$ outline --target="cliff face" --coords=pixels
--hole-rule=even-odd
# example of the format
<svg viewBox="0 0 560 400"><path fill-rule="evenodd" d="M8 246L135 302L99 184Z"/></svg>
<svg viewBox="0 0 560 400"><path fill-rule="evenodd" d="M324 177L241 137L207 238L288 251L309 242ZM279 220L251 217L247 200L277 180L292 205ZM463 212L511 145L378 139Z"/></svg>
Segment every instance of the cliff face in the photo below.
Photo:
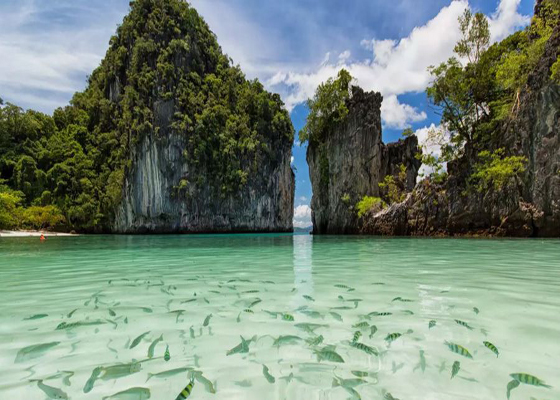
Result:
<svg viewBox="0 0 560 400"><path fill-rule="evenodd" d="M211 185L213 177L205 172L199 171L184 160L183 150L186 146L185 139L181 134L172 133L163 140L150 134L142 140L135 149L133 157L133 165L126 179L124 196L115 220L114 231L128 233L161 232L288 232L292 230L294 192L295 188L294 177L290 164L290 147L286 144L276 149L278 155L262 161L258 174L249 177L247 184L235 194L224 198L216 194ZM195 177L203 181L202 186L192 186L184 191L177 192L177 184L188 177Z"/></svg>
<svg viewBox="0 0 560 400"><path fill-rule="evenodd" d="M502 128L493 149L506 148L513 154L525 156L528 161L527 170L519 182L512 182L500 191L492 190L482 193L465 192L472 160L462 158L448 165L449 180L443 185L435 185L425 181L420 183L403 203L395 204L382 212L369 214L361 233L389 235L457 235L474 234L528 237L560 237L560 86L550 79L550 69L560 54L560 26L557 26L546 45L545 51L536 68L530 73L527 85L520 94L518 110Z"/></svg>
<svg viewBox="0 0 560 400"><path fill-rule="evenodd" d="M345 122L327 135L321 143L311 141L309 145L307 155L313 192L313 197L311 203L314 234L351 234L360 232L359 220L354 205L365 196L380 196L379 184L388 174L396 174L401 163L407 167L407 185L409 190L414 187L420 163L415 158L418 148L417 137L411 137L397 143L385 145L382 140L381 116L380 111L382 96L375 92L366 93L354 86L352 96L347 105L349 112Z"/></svg>
<svg viewBox="0 0 560 400"><path fill-rule="evenodd" d="M119 28L101 65L93 74L86 92L75 97L74 104L91 115L90 130L97 132L110 132L113 149L108 159L106 169L114 170L112 199L115 204L107 230L120 233L173 232L283 232L292 230L294 178L290 163L294 131L289 116L279 96L266 92L258 81L248 81L238 67L232 66L229 58L222 53L215 36L197 12L183 0L136 0L131 3L131 11Z"/></svg>

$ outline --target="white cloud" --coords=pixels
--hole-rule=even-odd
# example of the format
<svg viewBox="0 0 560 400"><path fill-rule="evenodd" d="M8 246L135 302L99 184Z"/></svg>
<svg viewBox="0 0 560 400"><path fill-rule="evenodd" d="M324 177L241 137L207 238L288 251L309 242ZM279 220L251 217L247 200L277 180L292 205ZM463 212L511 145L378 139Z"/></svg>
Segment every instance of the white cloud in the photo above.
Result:
<svg viewBox="0 0 560 400"><path fill-rule="evenodd" d="M420 112L415 108L407 104L400 103L396 95L390 95L385 97L381 107L381 111L384 123L387 127L404 129L404 128L408 127L411 122L419 122L424 120L428 117L424 111Z"/></svg>
<svg viewBox="0 0 560 400"><path fill-rule="evenodd" d="M294 156L291 156L290 164L293 164L294 162Z"/></svg>
<svg viewBox="0 0 560 400"><path fill-rule="evenodd" d="M521 0L501 0L500 4L490 20L490 28L492 40L494 42L499 41L511 34L517 29L525 26L531 21L529 16L520 15L517 11L520 4Z"/></svg>
<svg viewBox="0 0 560 400"><path fill-rule="evenodd" d="M309 199L306 198L308 197L302 196L299 198L300 201L305 202Z"/></svg>
<svg viewBox="0 0 560 400"><path fill-rule="evenodd" d="M284 98L287 107L291 109L313 95L317 86L329 78L336 76L340 68L346 68L356 79L359 85L366 90L380 91L384 97L382 116L385 125L394 128L403 128L414 122L418 122L426 119L426 114L406 104L401 104L396 96L412 92L422 92L429 85L431 77L427 70L429 66L443 62L453 55L453 50L461 35L457 21L459 17L469 5L467 0L453 0L449 6L442 8L438 14L424 25L414 28L408 36L398 40L362 40L361 45L373 51L373 61L365 60L360 62L348 63L348 58L344 52L337 64L323 62L318 69L306 72L296 71L284 71L268 84L272 86L287 85L287 94ZM493 40L499 40L512 31L528 22L528 18L518 13L519 0L501 0L496 12L490 17L490 22Z"/></svg>
<svg viewBox="0 0 560 400"><path fill-rule="evenodd" d="M300 205L294 209L294 218L301 219L307 218L311 218L311 208L307 205Z"/></svg>
<svg viewBox="0 0 560 400"><path fill-rule="evenodd" d="M352 53L348 50L345 51L339 55L338 60L339 58L339 63L344 63L350 58L351 54Z"/></svg>
<svg viewBox="0 0 560 400"><path fill-rule="evenodd" d="M294 227L298 227L302 228L307 227L312 225L311 218L311 210L309 205L300 205L294 209L294 217L293 221Z"/></svg>

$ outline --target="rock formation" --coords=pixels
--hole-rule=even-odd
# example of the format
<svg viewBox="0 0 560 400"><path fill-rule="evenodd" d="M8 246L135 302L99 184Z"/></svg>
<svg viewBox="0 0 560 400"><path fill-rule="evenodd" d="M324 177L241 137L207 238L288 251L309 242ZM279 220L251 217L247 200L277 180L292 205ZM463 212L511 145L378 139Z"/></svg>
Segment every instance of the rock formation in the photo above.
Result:
<svg viewBox="0 0 560 400"><path fill-rule="evenodd" d="M353 87L351 97L347 104L349 112L345 122L326 135L326 139L320 143L310 141L307 154L313 193L311 204L314 234L351 234L360 232L359 220L354 206L365 196L380 196L379 184L389 174L393 175L397 173L399 165L404 164L407 169L407 186L410 191L415 185L420 163L415 157L418 150L418 142L416 136L387 145L383 144L380 109L383 96L379 93L366 93L358 87Z"/></svg>
<svg viewBox="0 0 560 400"><path fill-rule="evenodd" d="M131 3L131 12L120 27L100 68L93 75L86 95L97 90L96 107L115 110L106 127L96 124L95 129L114 129L124 145L122 195L116 207L110 231L120 233L223 232L287 232L292 230L294 186L294 175L290 165L293 130L289 116L278 95L267 93L258 81L247 81L239 69L222 53L214 35L199 15L185 1L137 0Z"/></svg>
<svg viewBox="0 0 560 400"><path fill-rule="evenodd" d="M463 157L448 165L449 178L444 185L435 185L426 181L420 183L404 202L396 204L378 213L371 213L362 228L361 233L388 235L468 235L472 234L529 237L560 237L560 86L550 79L550 69L560 54L560 25L556 27L546 46L545 51L536 68L530 73L527 84L519 96L519 108L501 129L493 149L506 148L513 154L525 156L528 160L526 172L519 182L512 182L502 190L492 190L482 193L465 192L468 176L473 161ZM537 13L542 2L537 2Z"/></svg>

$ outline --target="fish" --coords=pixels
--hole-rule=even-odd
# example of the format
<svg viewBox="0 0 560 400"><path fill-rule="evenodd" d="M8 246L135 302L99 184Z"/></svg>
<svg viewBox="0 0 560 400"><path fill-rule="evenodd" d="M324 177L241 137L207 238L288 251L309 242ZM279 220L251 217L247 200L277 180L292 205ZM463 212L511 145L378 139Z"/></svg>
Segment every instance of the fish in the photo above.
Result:
<svg viewBox="0 0 560 400"><path fill-rule="evenodd" d="M265 310L262 310L265 312L275 318L279 317L278 316L278 315L282 315L282 313L281 312L277 312Z"/></svg>
<svg viewBox="0 0 560 400"><path fill-rule="evenodd" d="M244 309L243 312L247 313L254 314L254 311L250 309Z"/></svg>
<svg viewBox="0 0 560 400"><path fill-rule="evenodd" d="M384 340L388 342L389 343L391 343L401 337L403 335L400 333L391 333L393 334L388 334Z"/></svg>
<svg viewBox="0 0 560 400"><path fill-rule="evenodd" d="M241 387L250 387L252 386L252 382L249 380L245 380L241 381L236 381L233 383ZM282 379L284 378L279 378Z"/></svg>
<svg viewBox="0 0 560 400"><path fill-rule="evenodd" d="M176 314L176 323L180 322L179 321L179 319L186 311L187 310L180 309L178 310L169 311L168 313L172 314ZM184 322L182 319L181 322Z"/></svg>
<svg viewBox="0 0 560 400"><path fill-rule="evenodd" d="M385 400L400 400L394 397L389 393L386 393L384 397Z"/></svg>
<svg viewBox="0 0 560 400"><path fill-rule="evenodd" d="M301 310L300 312L310 317L315 319L319 318L323 318L323 317L320 312L311 310Z"/></svg>
<svg viewBox="0 0 560 400"><path fill-rule="evenodd" d="M205 319L203 323L203 326L206 327L208 326L213 315L211 314L209 314Z"/></svg>
<svg viewBox="0 0 560 400"><path fill-rule="evenodd" d="M304 323L298 323L294 325L294 326L299 329L303 330L310 333L314 333L314 331L320 328L327 328L330 326L325 324Z"/></svg>
<svg viewBox="0 0 560 400"><path fill-rule="evenodd" d="M210 393L215 394L216 392L215 388L212 382L205 377L203 376L202 372L198 371L193 371L193 375L198 382L202 383L205 387L206 390Z"/></svg>
<svg viewBox="0 0 560 400"><path fill-rule="evenodd" d="M153 310L151 308L147 307L141 307L142 311L145 313L153 313Z"/></svg>
<svg viewBox="0 0 560 400"><path fill-rule="evenodd" d="M110 316L115 317L116 315L115 311L109 308L108 311L110 315Z"/></svg>
<svg viewBox="0 0 560 400"><path fill-rule="evenodd" d="M334 310L351 310L354 308L347 306L340 306L338 307L332 307L329 309Z"/></svg>
<svg viewBox="0 0 560 400"><path fill-rule="evenodd" d="M169 345L167 345L166 348L164 355L164 359L167 363L169 361L171 357L170 354L169 349Z"/></svg>
<svg viewBox="0 0 560 400"><path fill-rule="evenodd" d="M486 347L492 351L498 358L499 356L499 352L495 345L494 346L491 342L485 341L483 343L485 347Z"/></svg>
<svg viewBox="0 0 560 400"><path fill-rule="evenodd" d="M310 338L305 341L311 346L315 346L319 345L324 341L324 337L321 335L318 336L313 338Z"/></svg>
<svg viewBox="0 0 560 400"><path fill-rule="evenodd" d="M507 392L506 391L507 398L508 400L510 399L511 391L516 388L520 385L520 383L519 381L514 379L508 383L506 388Z"/></svg>
<svg viewBox="0 0 560 400"><path fill-rule="evenodd" d="M465 348L457 344L446 342L445 343L445 344L451 351L455 353L471 359L473 358L469 351Z"/></svg>
<svg viewBox="0 0 560 400"><path fill-rule="evenodd" d="M442 361L441 365L439 367L439 373L443 372L446 368L446 362L444 361Z"/></svg>
<svg viewBox="0 0 560 400"><path fill-rule="evenodd" d="M111 400L109 399L118 400L145 400L150 399L151 395L150 389L141 387L134 387L114 394L110 396L103 397L102 400Z"/></svg>
<svg viewBox="0 0 560 400"><path fill-rule="evenodd" d="M419 353L419 355L420 359L418 364L414 367L413 372L417 370L419 368L423 371L421 372L425 372L426 366L426 361L424 353L424 350L420 350Z"/></svg>
<svg viewBox="0 0 560 400"><path fill-rule="evenodd" d="M184 400L188 398L192 392L195 383L194 382L194 378L191 378L190 382L187 385L179 394L175 400Z"/></svg>
<svg viewBox="0 0 560 400"><path fill-rule="evenodd" d="M50 342L46 343L28 346L23 348L18 351L14 363L22 363L34 359L41 357L45 353L51 349L59 345L61 342Z"/></svg>
<svg viewBox="0 0 560 400"><path fill-rule="evenodd" d="M75 373L71 371L62 371L63 376L62 381L65 386L71 386L70 378L73 376L74 376Z"/></svg>
<svg viewBox="0 0 560 400"><path fill-rule="evenodd" d="M369 317L376 316L389 316L393 314L390 312L372 312L366 315Z"/></svg>
<svg viewBox="0 0 560 400"><path fill-rule="evenodd" d="M101 373L102 371L102 367L96 367L92 372L92 373L90 377L84 386L83 391L84 393L88 393L92 390L95 383L95 382Z"/></svg>
<svg viewBox="0 0 560 400"><path fill-rule="evenodd" d="M38 314L22 319L25 321L30 320L34 320L41 319L49 316L47 315L49 314Z"/></svg>
<svg viewBox="0 0 560 400"><path fill-rule="evenodd" d="M133 362L125 364L118 364L107 367L101 367L99 378L105 381L118 379L127 376L137 373L141 370L141 363L137 361L133 361Z"/></svg>
<svg viewBox="0 0 560 400"><path fill-rule="evenodd" d="M455 361L453 364L452 369L451 379L452 379L459 373L460 369L460 363L459 361Z"/></svg>
<svg viewBox="0 0 560 400"><path fill-rule="evenodd" d="M193 328L192 325L189 329L190 334L190 338L193 339L195 338L195 333Z"/></svg>
<svg viewBox="0 0 560 400"><path fill-rule="evenodd" d="M362 329L366 329L369 328L369 324L365 321L364 321L357 323L351 326L354 328Z"/></svg>
<svg viewBox="0 0 560 400"><path fill-rule="evenodd" d="M361 337L362 335L361 331L356 331L353 336L352 342L354 343L358 341Z"/></svg>
<svg viewBox="0 0 560 400"><path fill-rule="evenodd" d="M474 313L478 315L479 313L479 309L477 307L473 307L473 311L476 312Z"/></svg>
<svg viewBox="0 0 560 400"><path fill-rule="evenodd" d="M64 330L76 328L86 326L92 326L105 324L106 322L99 320L96 320L92 321L81 321L73 323L70 323L62 322L54 329L57 330Z"/></svg>
<svg viewBox="0 0 560 400"><path fill-rule="evenodd" d="M140 343L144 338L146 336L151 332L149 331L148 331L144 333L135 338L131 344L129 348L130 349L132 349L139 345Z"/></svg>
<svg viewBox="0 0 560 400"><path fill-rule="evenodd" d="M350 289L350 287L346 285L342 284L335 284L334 287L339 288L346 289Z"/></svg>
<svg viewBox="0 0 560 400"><path fill-rule="evenodd" d="M361 378L369 376L369 374L368 372L360 371L351 371L352 374L357 377Z"/></svg>
<svg viewBox="0 0 560 400"><path fill-rule="evenodd" d="M71 318L73 315L78 309L75 309L73 310L69 313L67 314L67 318Z"/></svg>
<svg viewBox="0 0 560 400"><path fill-rule="evenodd" d="M431 320L429 323L429 329L430 329L436 326L436 322L435 320Z"/></svg>
<svg viewBox="0 0 560 400"><path fill-rule="evenodd" d="M300 337L291 335L288 335L284 336L280 336L276 339L274 340L273 345L274 346L289 345L297 344L298 342L304 340Z"/></svg>
<svg viewBox="0 0 560 400"><path fill-rule="evenodd" d="M308 295L303 295L302 297L307 300L309 301L313 301L314 303L315 299L314 298Z"/></svg>
<svg viewBox="0 0 560 400"><path fill-rule="evenodd" d="M57 388L44 384L42 380L38 380L37 383L38 388L44 392L49 398L50 399L68 399L68 395L63 391L61 389Z"/></svg>
<svg viewBox="0 0 560 400"><path fill-rule="evenodd" d="M470 330L471 330L475 329L469 325L465 322L460 320L455 320L455 322L459 325L464 327Z"/></svg>
<svg viewBox="0 0 560 400"><path fill-rule="evenodd" d="M323 349L315 351L314 352L317 356L318 361L320 362L323 360L332 362L343 363L345 362L343 358L337 353L329 347L328 347L323 348Z"/></svg>
<svg viewBox="0 0 560 400"><path fill-rule="evenodd" d="M414 312L410 310L403 310L402 312L405 314L410 315L414 315Z"/></svg>
<svg viewBox="0 0 560 400"><path fill-rule="evenodd" d="M241 336L241 343L236 346L228 351L225 356L227 356L240 353L248 353L249 351L249 346L251 342L256 341L257 338L255 334L252 339L246 340Z"/></svg>
<svg viewBox="0 0 560 400"><path fill-rule="evenodd" d="M288 314L284 313L283 315L282 313L282 320L286 321L290 321L290 322L294 321L294 317L290 314Z"/></svg>
<svg viewBox="0 0 560 400"><path fill-rule="evenodd" d="M373 355L378 356L379 354L379 352L375 349L369 346L362 343L356 342L351 342L350 345L352 347L365 352L366 353L370 355Z"/></svg>
<svg viewBox="0 0 560 400"><path fill-rule="evenodd" d="M341 322L343 321L343 319L341 315L335 312L332 312L332 311L328 313L335 319Z"/></svg>
<svg viewBox="0 0 560 400"><path fill-rule="evenodd" d="M248 305L248 308L251 308L257 304L258 304L263 301L260 299L258 299L252 302L252 303Z"/></svg>
<svg viewBox="0 0 560 400"><path fill-rule="evenodd" d="M269 368L265 365L263 363L263 369L262 371L264 376L269 383L274 384L276 380L274 379L276 378L269 373Z"/></svg>
<svg viewBox="0 0 560 400"><path fill-rule="evenodd" d="M526 373L513 373L515 374L510 374L510 377L521 383L527 384L529 385L548 388L552 388L552 386L545 384L545 382L534 376Z"/></svg>
<svg viewBox="0 0 560 400"><path fill-rule="evenodd" d="M397 297L393 299L392 302L398 301L403 302L413 302L413 300L401 298L402 297Z"/></svg>
<svg viewBox="0 0 560 400"><path fill-rule="evenodd" d="M149 347L147 355L150 359L154 357L155 348L159 342L161 342L163 339L163 335L160 335L160 337L154 340Z"/></svg>
<svg viewBox="0 0 560 400"><path fill-rule="evenodd" d="M367 383L368 382L364 380L359 378L343 379L335 375L333 379L332 387L336 387L340 386L346 389L351 389L363 384Z"/></svg>
<svg viewBox="0 0 560 400"><path fill-rule="evenodd" d="M252 294L258 293L261 291L254 289L252 290L248 290L241 293Z"/></svg>
<svg viewBox="0 0 560 400"><path fill-rule="evenodd" d="M394 360L392 363L392 373L394 374L404 367L404 363L396 364L396 363Z"/></svg>
<svg viewBox="0 0 560 400"><path fill-rule="evenodd" d="M372 325L371 327L370 325L370 331L369 338L371 339L375 333L376 333L378 329L376 325Z"/></svg>

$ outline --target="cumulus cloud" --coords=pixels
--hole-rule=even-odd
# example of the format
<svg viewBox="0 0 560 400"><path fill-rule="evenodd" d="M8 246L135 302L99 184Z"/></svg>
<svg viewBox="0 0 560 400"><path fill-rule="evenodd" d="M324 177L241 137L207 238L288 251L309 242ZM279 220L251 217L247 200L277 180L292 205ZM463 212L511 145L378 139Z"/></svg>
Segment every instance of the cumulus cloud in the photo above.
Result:
<svg viewBox="0 0 560 400"><path fill-rule="evenodd" d="M294 227L298 227L303 228L308 227L312 225L311 218L311 208L307 205L300 205L294 209L294 217L293 221Z"/></svg>
<svg viewBox="0 0 560 400"><path fill-rule="evenodd" d="M23 106L50 112L55 108L66 104L76 90L82 90L86 83L86 77L100 63L110 38L123 11L109 6L100 10L84 0L78 0L71 2L39 2L28 0L22 0L18 2L7 2L0 6L0 74L0 88L3 99ZM101 18L107 25L97 24ZM52 15L57 15L56 19L52 20ZM87 21L81 20L87 16Z"/></svg>
<svg viewBox="0 0 560 400"><path fill-rule="evenodd" d="M291 109L313 95L317 86L329 78L336 76L340 68L346 68L356 79L359 85L366 90L375 90L381 92L384 97L382 116L385 126L392 128L402 128L426 119L426 114L409 105L401 103L397 96L412 92L422 92L429 84L431 77L427 70L429 66L439 64L452 56L454 47L461 36L457 21L459 17L469 5L467 0L453 0L449 6L442 8L438 14L424 25L414 28L408 36L398 40L363 39L360 44L373 52L373 61L365 60L352 63L348 63L349 53L343 52L336 63L329 62L329 57L317 68L309 72L283 71L268 82L273 88L284 84L288 89L284 99L288 108ZM500 40L512 31L528 22L528 17L518 14L519 0L501 0L496 11L490 18L490 23L493 41Z"/></svg>

